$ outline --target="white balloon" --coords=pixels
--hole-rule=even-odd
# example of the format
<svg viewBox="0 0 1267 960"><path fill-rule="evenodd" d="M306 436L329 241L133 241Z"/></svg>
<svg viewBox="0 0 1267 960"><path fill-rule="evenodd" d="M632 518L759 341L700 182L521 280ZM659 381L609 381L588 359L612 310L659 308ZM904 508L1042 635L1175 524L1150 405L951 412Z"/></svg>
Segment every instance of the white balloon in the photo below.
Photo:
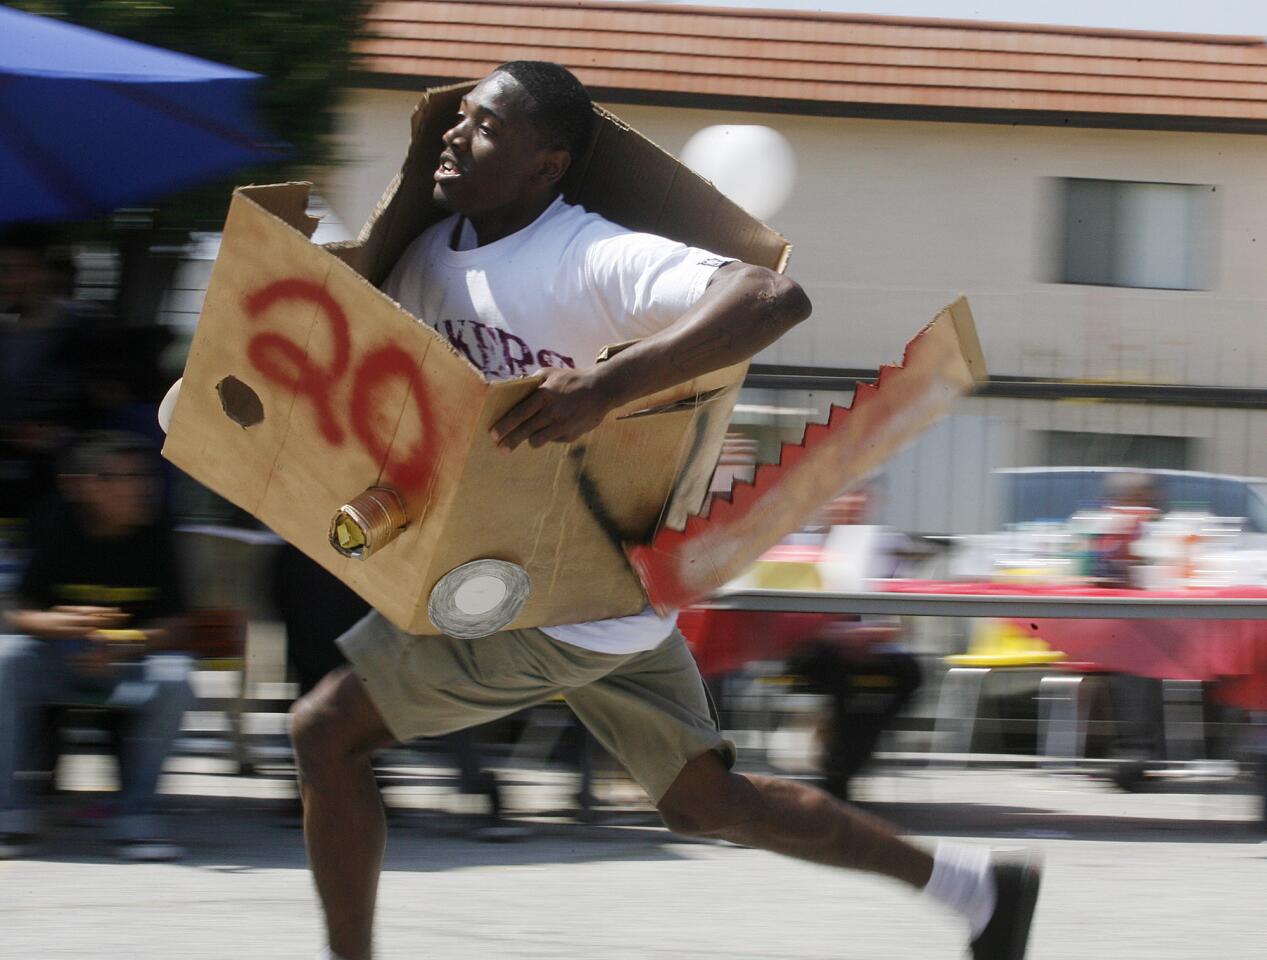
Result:
<svg viewBox="0 0 1267 960"><path fill-rule="evenodd" d="M797 163L793 147L782 134L768 127L756 125L717 125L701 129L689 139L682 151L681 160L698 174L709 180L725 195L758 219L766 220L779 211L791 196L796 181Z"/></svg>
<svg viewBox="0 0 1267 960"><path fill-rule="evenodd" d="M183 377L174 382L165 395L159 406L157 415L158 423L165 434L169 432L170 425L173 413L180 391L183 380Z"/></svg>

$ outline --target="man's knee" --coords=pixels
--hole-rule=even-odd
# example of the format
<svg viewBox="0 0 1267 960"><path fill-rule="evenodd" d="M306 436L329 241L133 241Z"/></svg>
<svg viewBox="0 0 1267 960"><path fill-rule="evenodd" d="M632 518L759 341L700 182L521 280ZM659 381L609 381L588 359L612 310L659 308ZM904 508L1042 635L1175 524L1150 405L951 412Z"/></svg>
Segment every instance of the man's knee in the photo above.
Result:
<svg viewBox="0 0 1267 960"><path fill-rule="evenodd" d="M356 676L346 667L332 672L312 691L294 703L290 711L290 736L300 768L310 775L323 766L361 760L392 739Z"/></svg>
<svg viewBox="0 0 1267 960"><path fill-rule="evenodd" d="M657 803L657 808L667 828L676 834L689 837L726 837L735 825L748 819L752 789L746 778L730 772L718 756L710 752L688 762L668 790Z"/></svg>
<svg viewBox="0 0 1267 960"><path fill-rule="evenodd" d="M195 669L195 661L185 654L159 653L148 656L140 665L140 672L143 681L154 689L154 701L166 710L183 712L192 709L198 701L191 682Z"/></svg>
<svg viewBox="0 0 1267 960"><path fill-rule="evenodd" d="M319 684L316 688L296 701L290 708L289 727L291 741L300 764L308 765L328 758L335 749L341 733L337 719L337 695L327 686Z"/></svg>
<svg viewBox="0 0 1267 960"><path fill-rule="evenodd" d="M662 801L657 808L666 828L675 834L685 837L706 837L714 834L718 827L707 815L707 811L690 801L667 804Z"/></svg>

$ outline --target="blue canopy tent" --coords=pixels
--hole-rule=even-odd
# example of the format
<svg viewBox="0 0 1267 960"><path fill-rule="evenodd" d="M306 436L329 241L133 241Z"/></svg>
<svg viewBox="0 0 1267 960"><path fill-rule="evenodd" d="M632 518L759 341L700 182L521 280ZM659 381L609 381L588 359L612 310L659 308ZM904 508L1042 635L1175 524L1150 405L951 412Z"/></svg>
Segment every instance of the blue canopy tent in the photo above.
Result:
<svg viewBox="0 0 1267 960"><path fill-rule="evenodd" d="M282 148L252 120L251 99L261 76L9 8L0 7L0 222L80 219L104 214L117 207L145 203L248 165L279 158Z"/></svg>

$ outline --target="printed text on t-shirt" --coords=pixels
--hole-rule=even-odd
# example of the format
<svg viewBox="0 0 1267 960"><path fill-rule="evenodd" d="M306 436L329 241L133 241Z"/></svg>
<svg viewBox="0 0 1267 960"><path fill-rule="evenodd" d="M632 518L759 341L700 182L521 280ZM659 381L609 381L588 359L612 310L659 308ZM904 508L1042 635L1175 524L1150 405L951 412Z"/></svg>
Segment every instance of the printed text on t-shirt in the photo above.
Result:
<svg viewBox="0 0 1267 960"><path fill-rule="evenodd" d="M550 349L535 349L520 337L506 330L474 320L452 319L445 318L437 324L437 328L459 352L484 373L499 378L511 378L529 374L541 367L575 367L575 359Z"/></svg>

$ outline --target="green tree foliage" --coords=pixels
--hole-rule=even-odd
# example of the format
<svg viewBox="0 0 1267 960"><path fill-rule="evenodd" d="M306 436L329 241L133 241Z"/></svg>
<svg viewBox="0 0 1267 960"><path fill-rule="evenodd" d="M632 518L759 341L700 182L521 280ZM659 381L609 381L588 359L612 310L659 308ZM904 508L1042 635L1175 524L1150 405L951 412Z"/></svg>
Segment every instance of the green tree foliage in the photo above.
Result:
<svg viewBox="0 0 1267 960"><path fill-rule="evenodd" d="M259 118L269 131L292 148L284 161L268 168L244 171L232 178L233 183L274 181L290 177L306 168L335 160L331 136L335 120L334 106L353 66L352 44L363 28L366 0L9 0L17 7L127 38L259 73L266 78L260 91ZM165 201L159 220L188 227L222 221L231 185L222 183Z"/></svg>

